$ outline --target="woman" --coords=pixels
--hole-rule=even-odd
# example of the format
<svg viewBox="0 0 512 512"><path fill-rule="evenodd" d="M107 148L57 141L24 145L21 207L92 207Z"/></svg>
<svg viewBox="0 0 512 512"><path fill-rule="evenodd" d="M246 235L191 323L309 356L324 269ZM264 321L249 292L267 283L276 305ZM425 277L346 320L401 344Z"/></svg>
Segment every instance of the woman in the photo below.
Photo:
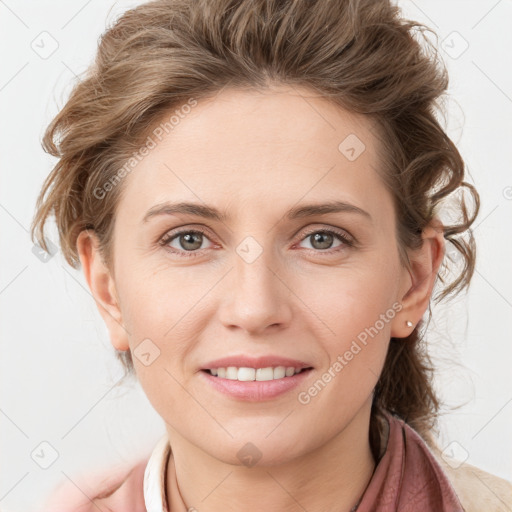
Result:
<svg viewBox="0 0 512 512"><path fill-rule="evenodd" d="M150 2L127 12L102 36L96 61L44 135L45 149L59 158L40 195L32 233L44 247L44 223L54 213L67 262L81 266L117 353L129 373L134 371L151 403L166 423L166 434L147 458L115 474L100 474L86 486L62 488L44 510L189 511L263 510L268 511L441 511L504 510L511 504L509 483L442 455L433 438L439 404L431 382L432 372L423 344L423 320L436 284L445 284L436 301L467 288L474 270L475 250L471 228L479 209L479 193L464 180L464 162L435 117L436 101L447 89L446 70L412 37L421 25L400 18L398 9L386 1L173 0ZM445 239L460 253L463 265L450 283L446 280ZM445 199L456 196L459 218L448 226L439 221Z"/></svg>

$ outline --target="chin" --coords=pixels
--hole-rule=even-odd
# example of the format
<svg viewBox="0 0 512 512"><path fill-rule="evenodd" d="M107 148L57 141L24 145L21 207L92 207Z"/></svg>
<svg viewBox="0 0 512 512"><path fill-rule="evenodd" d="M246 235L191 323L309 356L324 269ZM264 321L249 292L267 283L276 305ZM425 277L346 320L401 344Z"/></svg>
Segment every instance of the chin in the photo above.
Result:
<svg viewBox="0 0 512 512"><path fill-rule="evenodd" d="M259 432L253 435L249 432L243 435L238 436L223 447L220 441L217 446L222 447L221 451L210 454L223 462L233 465L248 468L255 467L270 467L287 463L300 456L306 452L306 448L300 445L302 440L293 438L288 435L279 435L275 432L269 435L270 429L263 434Z"/></svg>

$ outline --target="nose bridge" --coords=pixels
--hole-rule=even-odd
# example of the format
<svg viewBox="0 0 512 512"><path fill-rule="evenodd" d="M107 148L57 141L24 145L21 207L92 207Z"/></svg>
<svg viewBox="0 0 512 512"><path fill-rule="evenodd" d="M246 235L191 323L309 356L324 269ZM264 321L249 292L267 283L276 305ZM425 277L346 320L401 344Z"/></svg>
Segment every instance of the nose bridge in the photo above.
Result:
<svg viewBox="0 0 512 512"><path fill-rule="evenodd" d="M245 330L258 332L273 324L285 324L289 318L289 305L287 301L288 292L287 288L273 270L279 268L278 258L274 257L275 253L272 247L263 247L253 236L248 236L237 246L234 255L233 267L230 277L231 294L226 295L230 298L224 303L222 314L222 321L227 326L237 325ZM271 235L266 240L272 240Z"/></svg>

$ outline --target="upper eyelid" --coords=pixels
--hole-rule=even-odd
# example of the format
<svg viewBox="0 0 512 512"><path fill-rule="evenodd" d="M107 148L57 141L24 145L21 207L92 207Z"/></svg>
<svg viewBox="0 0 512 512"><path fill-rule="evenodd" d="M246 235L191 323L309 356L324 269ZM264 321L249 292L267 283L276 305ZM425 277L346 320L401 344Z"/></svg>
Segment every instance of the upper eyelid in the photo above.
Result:
<svg viewBox="0 0 512 512"><path fill-rule="evenodd" d="M208 230L204 227L199 228L197 227L183 228L174 228L165 232L163 235L159 237L158 241L160 242L164 240L171 240L176 237L180 235L185 233L198 232L207 236Z"/></svg>
<svg viewBox="0 0 512 512"><path fill-rule="evenodd" d="M332 226L327 227L319 228L318 227L308 228L304 234L306 236L310 235L317 232L331 232L340 236L345 236L351 240L355 242L354 236L344 228L339 228Z"/></svg>

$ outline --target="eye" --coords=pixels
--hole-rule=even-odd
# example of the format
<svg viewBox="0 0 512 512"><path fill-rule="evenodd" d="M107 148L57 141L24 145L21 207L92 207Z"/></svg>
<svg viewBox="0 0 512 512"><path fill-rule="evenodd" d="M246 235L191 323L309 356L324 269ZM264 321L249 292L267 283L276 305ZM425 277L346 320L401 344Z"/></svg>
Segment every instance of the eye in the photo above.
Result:
<svg viewBox="0 0 512 512"><path fill-rule="evenodd" d="M198 229L188 229L168 232L160 239L159 244L171 250L171 252L181 257L194 257L202 249L206 248L201 246L205 240L210 241L204 230ZM340 230L328 229L320 229L316 228L306 233L301 242L310 239L311 248L314 252L332 254L354 245L354 241L344 232ZM337 240L341 243L332 250L331 250L333 243Z"/></svg>
<svg viewBox="0 0 512 512"><path fill-rule="evenodd" d="M195 256L195 254L201 247L204 240L209 240L204 231L196 229L197 230L183 230L166 233L159 242L163 246L171 248L173 253L178 253L184 257L190 257ZM173 247L172 243L176 244Z"/></svg>
<svg viewBox="0 0 512 512"><path fill-rule="evenodd" d="M329 251L329 253L341 251L346 247L350 247L354 245L353 240L348 235L341 231L330 229L317 229L306 232L306 236L301 240L304 241L309 239L313 250L317 250L314 252L324 252L332 247L333 242L337 239L341 243L333 251Z"/></svg>

